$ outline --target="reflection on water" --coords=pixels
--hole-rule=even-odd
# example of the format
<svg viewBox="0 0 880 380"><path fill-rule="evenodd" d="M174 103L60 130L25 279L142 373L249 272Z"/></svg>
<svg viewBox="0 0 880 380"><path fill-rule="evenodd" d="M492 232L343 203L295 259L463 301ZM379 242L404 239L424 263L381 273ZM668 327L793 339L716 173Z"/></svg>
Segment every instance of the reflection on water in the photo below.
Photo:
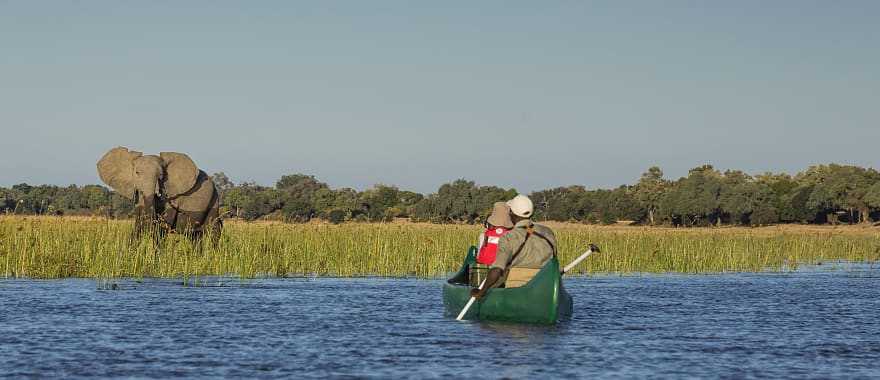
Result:
<svg viewBox="0 0 880 380"><path fill-rule="evenodd" d="M511 341L521 343L527 345L531 343L544 343L548 337L553 337L557 335L559 330L559 326L548 326L508 323L496 322L477 322L472 322L481 330L495 339L506 341Z"/></svg>
<svg viewBox="0 0 880 380"><path fill-rule="evenodd" d="M371 279L295 279L243 280L224 278L98 282L93 280L0 280L0 377L179 377L410 377L414 378L478 376L519 378L532 377L760 377L783 378L824 377L877 377L880 354L880 286L880 271L870 266L848 265L845 271L827 271L828 266L808 268L796 273L724 275L568 278L566 285L576 300L573 319L553 327L454 320L443 315L440 281Z"/></svg>

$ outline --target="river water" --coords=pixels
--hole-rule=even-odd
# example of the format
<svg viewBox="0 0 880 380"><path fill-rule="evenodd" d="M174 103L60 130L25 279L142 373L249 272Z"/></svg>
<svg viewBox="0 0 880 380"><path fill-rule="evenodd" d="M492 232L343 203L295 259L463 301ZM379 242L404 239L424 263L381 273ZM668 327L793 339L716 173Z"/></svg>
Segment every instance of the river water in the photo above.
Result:
<svg viewBox="0 0 880 380"><path fill-rule="evenodd" d="M196 286L183 286L179 280L116 281L109 286L94 280L0 280L0 377L80 377L411 378L460 378L467 375L494 378L580 377L623 378L657 377L674 378L877 378L880 374L880 269L863 264L828 270L826 266L790 273L762 274L611 276L566 279L566 286L575 299L574 318L552 327L457 321L443 314L440 280L354 279L210 279Z"/></svg>

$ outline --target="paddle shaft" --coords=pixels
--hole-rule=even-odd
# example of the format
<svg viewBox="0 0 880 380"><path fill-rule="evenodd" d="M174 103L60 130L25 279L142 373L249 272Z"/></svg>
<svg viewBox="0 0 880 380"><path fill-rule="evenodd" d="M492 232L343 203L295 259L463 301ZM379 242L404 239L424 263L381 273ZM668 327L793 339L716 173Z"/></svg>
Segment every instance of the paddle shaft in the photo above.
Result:
<svg viewBox="0 0 880 380"><path fill-rule="evenodd" d="M469 309L475 301L477 297L471 297L456 319L460 321L461 320L462 320ZM480 285L479 288L481 291L486 282L485 278Z"/></svg>
<svg viewBox="0 0 880 380"><path fill-rule="evenodd" d="M561 273L564 274L566 273L585 259L593 253L593 249L592 248L588 249L588 250L565 267L564 268Z"/></svg>

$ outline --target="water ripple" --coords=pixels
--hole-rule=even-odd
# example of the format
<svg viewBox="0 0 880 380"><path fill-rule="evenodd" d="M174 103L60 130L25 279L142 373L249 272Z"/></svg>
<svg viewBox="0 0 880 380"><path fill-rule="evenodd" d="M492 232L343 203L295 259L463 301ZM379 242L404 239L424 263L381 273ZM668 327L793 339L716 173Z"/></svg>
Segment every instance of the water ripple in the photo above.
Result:
<svg viewBox="0 0 880 380"><path fill-rule="evenodd" d="M492 378L577 377L633 378L732 378L879 377L876 364L880 356L880 287L876 286L879 270L870 268L853 272L804 271L791 274L768 274L570 278L565 285L575 297L575 315L571 320L552 327L453 320L443 315L440 281L372 279L315 279L303 278L247 280L212 278L186 283L179 280L116 280L110 288L96 281L75 279L46 281L0 280L0 378L56 377L71 378L109 377L384 378L438 378L479 376Z"/></svg>

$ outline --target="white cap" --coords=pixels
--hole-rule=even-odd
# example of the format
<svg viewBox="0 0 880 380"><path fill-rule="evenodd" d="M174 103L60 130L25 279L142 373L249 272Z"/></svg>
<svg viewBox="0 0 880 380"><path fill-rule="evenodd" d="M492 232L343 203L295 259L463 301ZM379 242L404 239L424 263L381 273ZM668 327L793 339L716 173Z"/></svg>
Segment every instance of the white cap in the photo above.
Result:
<svg viewBox="0 0 880 380"><path fill-rule="evenodd" d="M532 216L533 210L533 204L531 200L526 196L522 195L518 195L506 203L510 208L513 214L521 217L528 218Z"/></svg>

